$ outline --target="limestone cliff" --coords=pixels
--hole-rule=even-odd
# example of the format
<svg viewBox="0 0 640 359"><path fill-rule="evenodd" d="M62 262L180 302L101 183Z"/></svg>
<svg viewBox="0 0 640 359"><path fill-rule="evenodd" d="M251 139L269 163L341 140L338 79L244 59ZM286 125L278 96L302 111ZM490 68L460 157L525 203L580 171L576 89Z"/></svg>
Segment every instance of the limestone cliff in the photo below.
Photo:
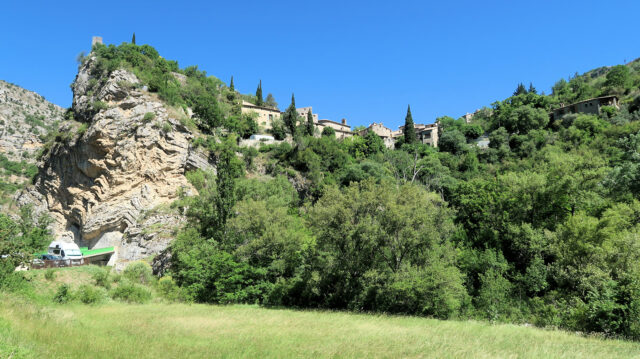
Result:
<svg viewBox="0 0 640 359"><path fill-rule="evenodd" d="M51 130L55 123L61 121L63 116L63 109L45 100L42 96L13 84L0 80L0 153L12 161L25 161L29 163L35 163L35 155L42 145L41 135L44 135Z"/></svg>
<svg viewBox="0 0 640 359"><path fill-rule="evenodd" d="M0 212L14 214L18 210L14 200L15 194L31 183L31 178L36 170L36 158L48 133L56 128L58 123L63 120L63 109L49 102L39 95L13 84L0 80Z"/></svg>
<svg viewBox="0 0 640 359"><path fill-rule="evenodd" d="M171 229L180 225L183 220L179 214L159 210L177 198L179 191L193 191L185 176L185 170L209 166L207 159L190 145L195 134L179 121L179 116L187 117L184 112L165 106L156 95L146 91L134 74L124 70L113 71L108 78L94 78L91 71L97 59L89 57L81 66L72 87L74 117L83 124L68 122L61 127L65 140L56 141L44 158L33 188L23 193L19 199L21 204L33 203L41 210L47 210L55 220L54 233L57 239L71 241L90 248L117 246L120 259L126 260L137 259L159 252L166 247L171 238Z"/></svg>

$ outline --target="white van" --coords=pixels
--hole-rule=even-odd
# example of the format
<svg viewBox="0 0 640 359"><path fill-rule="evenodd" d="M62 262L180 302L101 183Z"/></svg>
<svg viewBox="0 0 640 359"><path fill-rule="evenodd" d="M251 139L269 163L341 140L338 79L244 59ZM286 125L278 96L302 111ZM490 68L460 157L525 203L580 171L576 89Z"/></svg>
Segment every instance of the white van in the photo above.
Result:
<svg viewBox="0 0 640 359"><path fill-rule="evenodd" d="M249 139L252 140L269 141L273 141L276 139L272 136L266 135L252 134Z"/></svg>
<svg viewBox="0 0 640 359"><path fill-rule="evenodd" d="M62 257L62 260L70 260L72 264L83 264L83 257L81 252L79 248L75 243L59 242L54 241L49 245L48 250L48 254L50 254Z"/></svg>

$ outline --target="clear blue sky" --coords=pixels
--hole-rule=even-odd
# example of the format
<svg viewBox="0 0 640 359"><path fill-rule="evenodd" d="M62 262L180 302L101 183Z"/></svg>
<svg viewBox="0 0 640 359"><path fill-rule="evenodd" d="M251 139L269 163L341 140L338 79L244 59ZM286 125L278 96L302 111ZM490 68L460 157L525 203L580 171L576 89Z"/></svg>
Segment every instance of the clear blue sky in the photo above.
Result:
<svg viewBox="0 0 640 359"><path fill-rule="evenodd" d="M415 123L431 123L442 114L456 117L509 96L519 82L532 83L541 91L549 92L555 80L598 67L614 65L640 57L638 20L640 1L396 1L388 2L366 1L156 1L117 1L5 1L0 12L0 78L37 92L58 105L70 107L72 95L69 86L76 73L76 54L89 50L92 35L101 35L107 43L128 42L135 31L138 44L151 44L166 58L177 60L181 67L196 65L226 82L233 74L237 90L254 94L258 81L262 80L264 94L273 93L282 110L289 104L291 93L295 92L298 107L312 106L320 117L338 121L344 116L352 126L381 122L394 129L403 122L407 104L411 104Z"/></svg>

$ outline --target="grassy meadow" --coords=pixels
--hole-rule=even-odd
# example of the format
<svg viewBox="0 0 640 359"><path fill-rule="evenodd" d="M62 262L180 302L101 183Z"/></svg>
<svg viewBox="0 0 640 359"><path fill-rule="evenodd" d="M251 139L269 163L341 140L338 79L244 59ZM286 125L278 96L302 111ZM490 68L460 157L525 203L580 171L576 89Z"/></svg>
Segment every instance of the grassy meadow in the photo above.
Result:
<svg viewBox="0 0 640 359"><path fill-rule="evenodd" d="M23 295L4 294L0 301L0 358L203 358L222 357L229 358L348 357L415 358L419 357L464 358L623 358L640 357L640 343L585 337L561 331L543 330L524 326L502 325L471 321L443 321L424 318L358 314L336 312L271 309L245 305L219 306L196 304L171 304L155 299L150 303L139 305L122 303L111 300L95 305L77 303L51 304L46 299L58 282L89 282L87 269L60 269L53 281L42 280L42 270L31 273L33 287L43 295L35 298Z"/></svg>

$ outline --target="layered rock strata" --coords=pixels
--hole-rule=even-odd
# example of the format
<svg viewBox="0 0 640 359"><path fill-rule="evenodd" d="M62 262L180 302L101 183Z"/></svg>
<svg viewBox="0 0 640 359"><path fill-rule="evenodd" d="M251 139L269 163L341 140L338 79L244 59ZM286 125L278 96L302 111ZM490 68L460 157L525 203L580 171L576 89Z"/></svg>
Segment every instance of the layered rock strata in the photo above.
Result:
<svg viewBox="0 0 640 359"><path fill-rule="evenodd" d="M183 221L179 215L167 215L155 218L151 224L145 214L162 205L166 205L176 199L181 191L193 191L184 174L189 169L210 167L207 157L190 144L194 134L170 113L175 113L153 94L146 91L134 74L124 70L116 70L106 79L94 79L92 72L96 58L89 57L81 67L72 86L74 117L86 124L81 126L67 126L62 130L78 132L67 136L71 140L54 144L43 162L33 188L22 193L19 200L22 205L31 203L42 211L48 211L54 219L53 231L56 239L75 242L81 246L92 248L115 246L120 260L134 260L160 252L167 246L171 238L166 235L150 237L143 227L147 225L175 227Z"/></svg>

